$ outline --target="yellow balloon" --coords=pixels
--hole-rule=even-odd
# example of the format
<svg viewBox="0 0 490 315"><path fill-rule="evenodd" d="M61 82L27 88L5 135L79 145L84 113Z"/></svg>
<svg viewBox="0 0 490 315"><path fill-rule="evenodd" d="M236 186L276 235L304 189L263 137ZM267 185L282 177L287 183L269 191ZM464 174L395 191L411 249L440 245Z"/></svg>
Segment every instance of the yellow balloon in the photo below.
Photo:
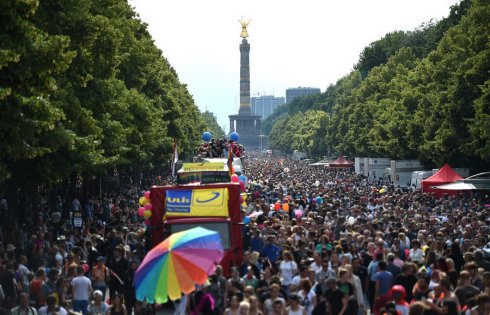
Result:
<svg viewBox="0 0 490 315"><path fill-rule="evenodd" d="M144 213L144 217L145 219L149 219L152 215L152 212L149 210L145 210Z"/></svg>
<svg viewBox="0 0 490 315"><path fill-rule="evenodd" d="M146 205L148 202L148 200L143 196L139 198L139 204L142 206Z"/></svg>
<svg viewBox="0 0 490 315"><path fill-rule="evenodd" d="M380 193L384 193L385 191L385 189L383 188L379 190Z"/></svg>

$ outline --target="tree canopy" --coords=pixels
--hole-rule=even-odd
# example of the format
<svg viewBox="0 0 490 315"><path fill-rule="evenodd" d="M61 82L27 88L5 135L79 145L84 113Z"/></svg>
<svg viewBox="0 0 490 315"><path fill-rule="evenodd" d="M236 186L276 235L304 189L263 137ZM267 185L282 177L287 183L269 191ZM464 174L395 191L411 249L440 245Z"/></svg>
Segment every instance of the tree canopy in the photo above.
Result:
<svg viewBox="0 0 490 315"><path fill-rule="evenodd" d="M451 8L450 16L437 23L429 23L412 32L394 32L366 47L353 71L327 88L325 92L308 101L302 100L282 106L267 123L271 125L270 142L272 147L277 148L284 146L290 150L297 137L296 132L301 127L294 125L295 114L317 109L327 115L321 127L325 130L316 134L306 131L302 145L307 149L307 143L316 143L319 147L313 155L322 156L330 152L347 154L351 156L384 156L394 159L420 159L429 166L439 166L446 162L478 170L485 169L490 161L490 108L489 104L490 42L490 2L482 0L465 1ZM307 129L315 130L316 124L304 119L302 124L310 124ZM294 135L285 129L293 127Z"/></svg>
<svg viewBox="0 0 490 315"><path fill-rule="evenodd" d="M186 86L180 82L177 74L156 46L145 25L137 16L126 0L23 0L5 0L0 3L0 104L2 108L0 119L0 190L6 190L10 200L17 200L19 196L39 187L50 187L54 184L67 179L74 188L78 179L89 180L117 175L122 179L140 180L142 174L157 174L167 167L174 139L178 141L181 156L196 151L205 122Z"/></svg>

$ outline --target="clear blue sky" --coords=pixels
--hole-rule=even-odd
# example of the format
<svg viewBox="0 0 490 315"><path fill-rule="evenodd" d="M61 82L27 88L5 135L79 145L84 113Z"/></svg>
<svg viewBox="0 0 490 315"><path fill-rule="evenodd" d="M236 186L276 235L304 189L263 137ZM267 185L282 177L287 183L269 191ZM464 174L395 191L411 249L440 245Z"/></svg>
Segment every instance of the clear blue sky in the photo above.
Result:
<svg viewBox="0 0 490 315"><path fill-rule="evenodd" d="M229 131L228 115L235 114L239 103L239 48L241 27L238 21L241 17L252 20L248 28L250 46L251 94L262 93L284 96L288 87L306 86L319 87L323 91L329 85L348 73L357 61L360 53L365 46L394 30L412 30L422 23L433 19L438 20L448 15L450 6L459 1L455 0L308 0L301 1L287 0L248 0L244 1L226 0L184 0L174 1L152 0L129 0L131 4L146 24L157 45L177 72L181 81L186 84L196 103L202 111L210 109L218 118L218 123Z"/></svg>

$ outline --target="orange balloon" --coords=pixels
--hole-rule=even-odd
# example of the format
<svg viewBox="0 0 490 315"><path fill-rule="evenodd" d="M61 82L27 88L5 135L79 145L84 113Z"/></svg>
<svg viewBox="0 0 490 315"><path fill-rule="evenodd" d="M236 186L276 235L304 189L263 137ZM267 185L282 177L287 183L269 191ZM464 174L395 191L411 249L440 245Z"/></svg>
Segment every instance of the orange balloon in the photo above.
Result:
<svg viewBox="0 0 490 315"><path fill-rule="evenodd" d="M284 203L282 206L282 210L286 211L287 213L289 210L289 204L288 203Z"/></svg>

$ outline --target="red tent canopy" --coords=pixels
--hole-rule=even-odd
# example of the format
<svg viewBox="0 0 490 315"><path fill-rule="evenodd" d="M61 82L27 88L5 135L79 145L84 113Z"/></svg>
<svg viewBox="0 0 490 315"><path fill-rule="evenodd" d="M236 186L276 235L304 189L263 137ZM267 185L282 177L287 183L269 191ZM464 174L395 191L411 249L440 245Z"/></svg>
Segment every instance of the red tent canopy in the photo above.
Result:
<svg viewBox="0 0 490 315"><path fill-rule="evenodd" d="M341 155L334 161L330 163L329 162L329 167L334 168L349 168L354 166L354 162L351 162L345 159L344 156Z"/></svg>
<svg viewBox="0 0 490 315"><path fill-rule="evenodd" d="M422 181L422 190L427 193L434 192L438 196L439 196L445 193L454 195L458 193L458 191L454 191L432 188L434 186L438 186L455 182L458 180L464 179L446 163L437 173L426 179Z"/></svg>

